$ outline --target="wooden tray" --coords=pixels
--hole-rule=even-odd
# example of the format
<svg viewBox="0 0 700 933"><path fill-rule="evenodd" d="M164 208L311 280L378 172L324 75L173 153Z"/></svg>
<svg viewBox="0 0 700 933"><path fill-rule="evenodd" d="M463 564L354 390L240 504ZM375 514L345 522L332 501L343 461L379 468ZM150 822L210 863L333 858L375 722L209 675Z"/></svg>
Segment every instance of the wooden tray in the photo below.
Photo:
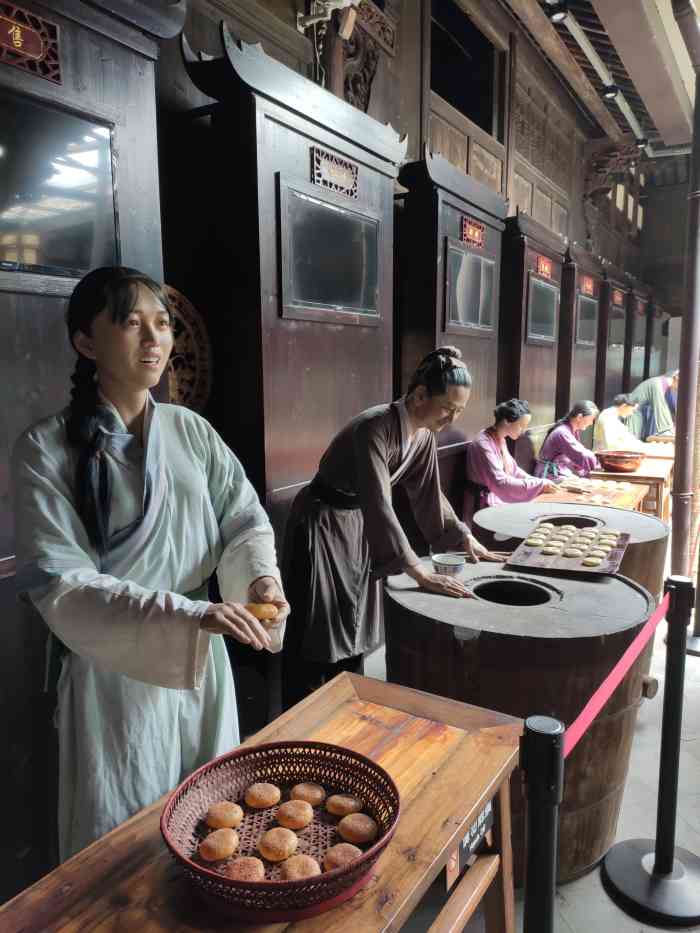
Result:
<svg viewBox="0 0 700 933"><path fill-rule="evenodd" d="M547 522L538 522L527 539L523 541L507 560L504 566L563 572L570 574L613 574L618 571L630 538L629 534L609 529L605 525L589 529L578 529L570 536L574 540L583 533L595 532L597 538L591 539L591 543L582 556L568 557L561 555L547 555L542 552L543 545L528 545L527 540L537 535L541 525L552 524ZM585 566L582 562L588 550L595 548L595 543L607 530L615 533L618 538L617 543L599 565L594 567ZM555 525L555 531L547 534L548 538L562 530Z"/></svg>

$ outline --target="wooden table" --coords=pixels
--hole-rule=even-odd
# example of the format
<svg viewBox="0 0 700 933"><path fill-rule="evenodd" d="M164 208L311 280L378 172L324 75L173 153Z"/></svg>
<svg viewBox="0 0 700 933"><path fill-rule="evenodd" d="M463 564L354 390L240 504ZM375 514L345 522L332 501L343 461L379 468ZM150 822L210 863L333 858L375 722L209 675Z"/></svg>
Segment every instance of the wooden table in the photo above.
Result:
<svg viewBox="0 0 700 933"><path fill-rule="evenodd" d="M488 933L514 933L509 778L517 763L521 720L403 687L344 673L288 711L244 744L310 738L345 745L375 760L386 769L399 787L402 811L394 838L380 858L371 882L346 903L311 920L240 927L251 933L343 933L399 930L489 802L494 801L496 820L493 849L480 855L452 892L429 933L458 933L482 900ZM164 798L121 825L0 908L0 929L5 933L65 933L83 930L193 933L239 929L240 925L212 914L198 900L165 847L158 826Z"/></svg>
<svg viewBox="0 0 700 933"><path fill-rule="evenodd" d="M600 503L591 503L592 496L596 494L603 494L607 500L606 505L613 507L637 511L643 511L643 502L649 491L649 486L633 483L631 488L615 490L592 490L591 492L577 493L563 489L559 489L553 493L543 493L536 497L534 501L552 503L560 502L565 503L573 503L583 505L596 505ZM621 474L617 474L618 479Z"/></svg>
<svg viewBox="0 0 700 933"><path fill-rule="evenodd" d="M642 505L642 511L647 514L651 514L667 522L670 520L670 493L674 464L673 460L645 457L640 467L632 473L624 473L608 471L593 471L590 478L610 479L646 485L650 488Z"/></svg>

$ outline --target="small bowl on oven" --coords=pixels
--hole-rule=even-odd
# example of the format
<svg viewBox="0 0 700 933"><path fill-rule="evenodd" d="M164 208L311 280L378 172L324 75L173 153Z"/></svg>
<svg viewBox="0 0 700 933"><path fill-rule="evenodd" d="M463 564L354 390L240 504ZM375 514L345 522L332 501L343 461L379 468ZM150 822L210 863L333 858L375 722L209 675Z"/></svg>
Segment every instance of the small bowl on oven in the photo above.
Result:
<svg viewBox="0 0 700 933"><path fill-rule="evenodd" d="M456 576L463 570L466 565L466 559L464 555L449 553L442 553L440 554L432 554L431 559L435 572L443 575Z"/></svg>

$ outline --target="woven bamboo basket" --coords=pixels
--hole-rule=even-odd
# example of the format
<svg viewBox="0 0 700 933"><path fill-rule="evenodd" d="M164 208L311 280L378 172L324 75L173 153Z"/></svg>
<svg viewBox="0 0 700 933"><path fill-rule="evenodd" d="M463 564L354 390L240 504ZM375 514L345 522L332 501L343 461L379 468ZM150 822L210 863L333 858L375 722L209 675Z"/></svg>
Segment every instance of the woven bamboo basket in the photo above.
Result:
<svg viewBox="0 0 700 933"><path fill-rule="evenodd" d="M273 922L294 921L319 914L345 901L370 880L374 865L395 832L400 810L399 793L393 781L380 766L359 753L328 743L301 741L273 743L240 748L200 767L171 794L161 815L161 832L169 850L190 881L211 906L233 917L253 922ZM379 826L379 838L349 865L299 882L282 880L279 866L265 861L266 881L242 882L231 880L224 874L227 862L205 865L197 857L197 846L206 833L204 818L211 803L226 799L240 803L246 815L237 830L241 842L233 858L251 855L261 858L256 844L263 833L276 825L275 816L278 806L254 811L242 802L246 787L255 782L271 782L282 788L282 802L289 798L290 787L305 780L323 785L328 794L345 793L359 797L364 803L364 812L373 817ZM325 850L342 841L336 830L338 820L321 808L314 808L314 820L306 829L298 831L298 852L312 856L322 865Z"/></svg>

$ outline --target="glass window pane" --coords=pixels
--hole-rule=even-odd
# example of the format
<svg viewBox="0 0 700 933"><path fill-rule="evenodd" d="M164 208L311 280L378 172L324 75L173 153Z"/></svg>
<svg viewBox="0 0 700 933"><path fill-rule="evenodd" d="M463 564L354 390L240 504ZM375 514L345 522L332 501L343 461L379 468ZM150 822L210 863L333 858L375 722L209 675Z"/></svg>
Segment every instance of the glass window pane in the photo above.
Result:
<svg viewBox="0 0 700 933"><path fill-rule="evenodd" d="M556 313L559 291L555 286L531 276L528 315L528 336L540 337L554 340L556 326Z"/></svg>
<svg viewBox="0 0 700 933"><path fill-rule="evenodd" d="M491 260L458 247L450 246L448 252L447 286L448 290L448 322L472 326L493 327L493 310L495 274L495 263Z"/></svg>
<svg viewBox="0 0 700 933"><path fill-rule="evenodd" d="M616 186L616 206L618 210L623 211L625 204L625 185L618 183Z"/></svg>
<svg viewBox="0 0 700 933"><path fill-rule="evenodd" d="M578 317L576 343L595 345L597 336L598 301L588 296L580 295L578 301Z"/></svg>
<svg viewBox="0 0 700 933"><path fill-rule="evenodd" d="M634 218L635 202L634 198L630 195L627 202L627 213L628 220L631 224Z"/></svg>
<svg viewBox="0 0 700 933"><path fill-rule="evenodd" d="M494 294L495 262L481 256L481 287L480 316L479 321L482 326L489 327L493 326L493 306Z"/></svg>
<svg viewBox="0 0 700 933"><path fill-rule="evenodd" d="M644 219L644 207L640 204L638 208L637 221L637 226L639 231L641 231L643 227Z"/></svg>
<svg viewBox="0 0 700 933"><path fill-rule="evenodd" d="M0 238L21 236L23 245L31 247L16 255L5 253L4 260L22 263L22 271L45 271L52 274L79 275L91 268L115 264L117 255L110 130L105 127L0 90L0 148L2 152L0 171Z"/></svg>
<svg viewBox="0 0 700 933"><path fill-rule="evenodd" d="M305 307L315 307L373 315L377 315L378 263L378 221L374 219L290 189L289 205L288 209L291 294L289 298L290 303Z"/></svg>

